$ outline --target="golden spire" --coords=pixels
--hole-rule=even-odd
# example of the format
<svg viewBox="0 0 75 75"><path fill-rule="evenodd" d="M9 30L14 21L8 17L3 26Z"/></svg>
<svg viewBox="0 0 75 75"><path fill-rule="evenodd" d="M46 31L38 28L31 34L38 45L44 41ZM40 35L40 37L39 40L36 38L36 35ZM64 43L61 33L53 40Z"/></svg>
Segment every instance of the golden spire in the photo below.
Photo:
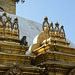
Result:
<svg viewBox="0 0 75 75"><path fill-rule="evenodd" d="M55 36L59 36L59 25L58 21L56 21L55 26Z"/></svg>
<svg viewBox="0 0 75 75"><path fill-rule="evenodd" d="M18 31L16 24L15 23L12 35L15 37L18 37L19 36Z"/></svg>
<svg viewBox="0 0 75 75"><path fill-rule="evenodd" d="M53 26L53 22L51 20L49 28L50 30L54 30Z"/></svg>
<svg viewBox="0 0 75 75"><path fill-rule="evenodd" d="M18 23L18 18L16 17L15 16L14 23Z"/></svg>
<svg viewBox="0 0 75 75"><path fill-rule="evenodd" d="M11 32L9 27L10 23L8 22L6 27L5 30L5 34L6 36L11 35Z"/></svg>
<svg viewBox="0 0 75 75"><path fill-rule="evenodd" d="M61 29L63 29L63 25L61 25Z"/></svg>
<svg viewBox="0 0 75 75"><path fill-rule="evenodd" d="M61 39L65 39L65 32L63 27L65 26L61 25L60 31L60 35Z"/></svg>
<svg viewBox="0 0 75 75"><path fill-rule="evenodd" d="M52 20L51 23L52 24L53 24Z"/></svg>
<svg viewBox="0 0 75 75"><path fill-rule="evenodd" d="M43 17L46 18L47 18L47 16Z"/></svg>
<svg viewBox="0 0 75 75"><path fill-rule="evenodd" d="M54 33L53 22L51 20L50 24L50 28L49 26L50 32L49 31L50 37L53 37L54 35Z"/></svg>
<svg viewBox="0 0 75 75"><path fill-rule="evenodd" d="M51 20L50 25L50 27L53 27L53 22Z"/></svg>
<svg viewBox="0 0 75 75"><path fill-rule="evenodd" d="M17 18L16 16L14 20L17 20Z"/></svg>
<svg viewBox="0 0 75 75"><path fill-rule="evenodd" d="M48 21L48 19L46 15L44 18L44 21Z"/></svg>
<svg viewBox="0 0 75 75"><path fill-rule="evenodd" d="M47 24L45 24L44 29L45 32L48 32L49 30L47 26Z"/></svg>
<svg viewBox="0 0 75 75"><path fill-rule="evenodd" d="M58 27L59 25L58 21L56 21L55 26Z"/></svg>
<svg viewBox="0 0 75 75"><path fill-rule="evenodd" d="M44 19L43 26L42 27L44 32L44 28L46 31L46 28L48 32L49 31L48 28L49 30L49 25L47 16L45 16ZM48 26L45 26L46 25Z"/></svg>

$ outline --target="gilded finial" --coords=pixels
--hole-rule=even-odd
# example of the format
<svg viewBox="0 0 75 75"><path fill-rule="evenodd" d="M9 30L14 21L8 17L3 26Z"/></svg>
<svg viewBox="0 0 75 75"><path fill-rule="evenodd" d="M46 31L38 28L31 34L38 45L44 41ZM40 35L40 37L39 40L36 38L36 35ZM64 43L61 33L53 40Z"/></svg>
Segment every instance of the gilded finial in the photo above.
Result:
<svg viewBox="0 0 75 75"><path fill-rule="evenodd" d="M43 17L46 18L47 18L47 16Z"/></svg>
<svg viewBox="0 0 75 75"><path fill-rule="evenodd" d="M46 15L44 18L44 21L48 21L48 19Z"/></svg>
<svg viewBox="0 0 75 75"><path fill-rule="evenodd" d="M55 24L56 27L60 26L59 25L58 20Z"/></svg>
<svg viewBox="0 0 75 75"><path fill-rule="evenodd" d="M53 23L52 20L51 23Z"/></svg>
<svg viewBox="0 0 75 75"><path fill-rule="evenodd" d="M45 24L44 29L45 32L48 32L49 30L47 26L47 24Z"/></svg>
<svg viewBox="0 0 75 75"><path fill-rule="evenodd" d="M16 16L14 20L18 20L18 18Z"/></svg>
<svg viewBox="0 0 75 75"><path fill-rule="evenodd" d="M45 16L44 19L43 26L42 27L44 32L44 27L47 27L44 25L48 24L47 25L49 29L49 25L47 16Z"/></svg>
<svg viewBox="0 0 75 75"><path fill-rule="evenodd" d="M18 22L18 18L16 17L15 16L14 22L17 23Z"/></svg>
<svg viewBox="0 0 75 75"><path fill-rule="evenodd" d="M17 17L14 18L17 19Z"/></svg>
<svg viewBox="0 0 75 75"><path fill-rule="evenodd" d="M65 26L61 25L60 32L60 37L65 39L65 32L63 27Z"/></svg>
<svg viewBox="0 0 75 75"><path fill-rule="evenodd" d="M51 26L53 26L53 22L51 20L50 25Z"/></svg>
<svg viewBox="0 0 75 75"><path fill-rule="evenodd" d="M63 29L63 27L65 26L61 25L61 29Z"/></svg>
<svg viewBox="0 0 75 75"><path fill-rule="evenodd" d="M58 23L58 21L55 22Z"/></svg>
<svg viewBox="0 0 75 75"><path fill-rule="evenodd" d="M51 20L49 28L50 31L54 30L53 26L53 22Z"/></svg>

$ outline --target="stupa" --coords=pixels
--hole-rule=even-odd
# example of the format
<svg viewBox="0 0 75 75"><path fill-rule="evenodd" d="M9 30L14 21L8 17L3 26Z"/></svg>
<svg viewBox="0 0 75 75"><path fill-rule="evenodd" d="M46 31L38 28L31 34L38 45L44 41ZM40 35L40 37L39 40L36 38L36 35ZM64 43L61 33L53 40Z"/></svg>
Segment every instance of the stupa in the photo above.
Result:
<svg viewBox="0 0 75 75"><path fill-rule="evenodd" d="M14 20L15 21L11 21L11 18L7 16L8 15L4 12L1 16L0 14L0 75L25 75L29 74L34 75L38 75L43 73L44 69L36 66L32 65L32 59L34 59L34 57L29 55L25 55L25 54L29 47L28 46L20 45L19 32L18 20L17 16Z"/></svg>
<svg viewBox="0 0 75 75"><path fill-rule="evenodd" d="M70 45L71 44L68 40L67 42L65 31L63 25L59 28L59 24L57 21L54 28L53 23L52 20L50 24L49 24L47 16L46 18L45 16L44 21L42 27L40 26L42 25L33 21L22 18L15 15L16 12L16 2L18 3L20 0L0 0L0 19L0 75L75 75L75 50L74 46ZM27 40L29 44L28 46L22 45L20 43L21 40L20 39L23 35L27 36ZM21 1L23 4L24 0L21 0ZM36 35L38 35L35 38L33 37ZM34 43L32 45L32 39ZM41 29L43 29L43 33L42 31ZM10 9L9 7L10 5ZM12 15L13 13L14 15ZM34 38L34 41L33 39ZM29 46L30 45L32 46Z"/></svg>
<svg viewBox="0 0 75 75"><path fill-rule="evenodd" d="M35 56L35 59L33 60L33 64L36 66L43 68L45 67L45 71L44 69L45 75L75 75L75 48L73 48L71 47L69 42L66 40L65 31L63 25L61 25L60 29L59 27L59 23L57 22L56 21L55 26L54 28L52 20L50 24L49 25L48 18L46 17L44 18L43 27L42 25L43 32L42 32L39 34L38 35L34 40L35 42L32 46L31 45L29 49L30 51L30 55Z"/></svg>

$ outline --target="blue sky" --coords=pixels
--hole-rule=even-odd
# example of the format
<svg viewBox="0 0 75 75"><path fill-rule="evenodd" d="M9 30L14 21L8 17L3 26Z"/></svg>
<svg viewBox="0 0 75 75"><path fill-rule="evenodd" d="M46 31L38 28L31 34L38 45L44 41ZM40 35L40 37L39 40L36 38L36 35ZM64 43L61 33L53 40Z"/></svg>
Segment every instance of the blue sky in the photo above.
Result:
<svg viewBox="0 0 75 75"><path fill-rule="evenodd" d="M26 0L26 1L23 5L20 1L17 5L16 8L17 9L16 14L18 16L24 17L24 18L35 21L42 24L43 22L44 17L47 16L50 24L50 21L53 21L54 25L56 21L58 21L60 26L63 25L66 33L66 37L72 42L75 44L75 0Z"/></svg>

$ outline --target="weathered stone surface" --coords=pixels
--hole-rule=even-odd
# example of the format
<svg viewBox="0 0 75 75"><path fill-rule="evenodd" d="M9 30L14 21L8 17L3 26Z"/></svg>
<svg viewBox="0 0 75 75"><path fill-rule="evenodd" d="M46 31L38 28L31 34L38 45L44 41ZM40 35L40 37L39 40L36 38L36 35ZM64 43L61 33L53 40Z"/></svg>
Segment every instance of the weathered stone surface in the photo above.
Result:
<svg viewBox="0 0 75 75"><path fill-rule="evenodd" d="M12 0L5 0L7 1L3 0L0 0L0 7L2 7L3 8L5 12L12 14L16 14L16 3Z"/></svg>

